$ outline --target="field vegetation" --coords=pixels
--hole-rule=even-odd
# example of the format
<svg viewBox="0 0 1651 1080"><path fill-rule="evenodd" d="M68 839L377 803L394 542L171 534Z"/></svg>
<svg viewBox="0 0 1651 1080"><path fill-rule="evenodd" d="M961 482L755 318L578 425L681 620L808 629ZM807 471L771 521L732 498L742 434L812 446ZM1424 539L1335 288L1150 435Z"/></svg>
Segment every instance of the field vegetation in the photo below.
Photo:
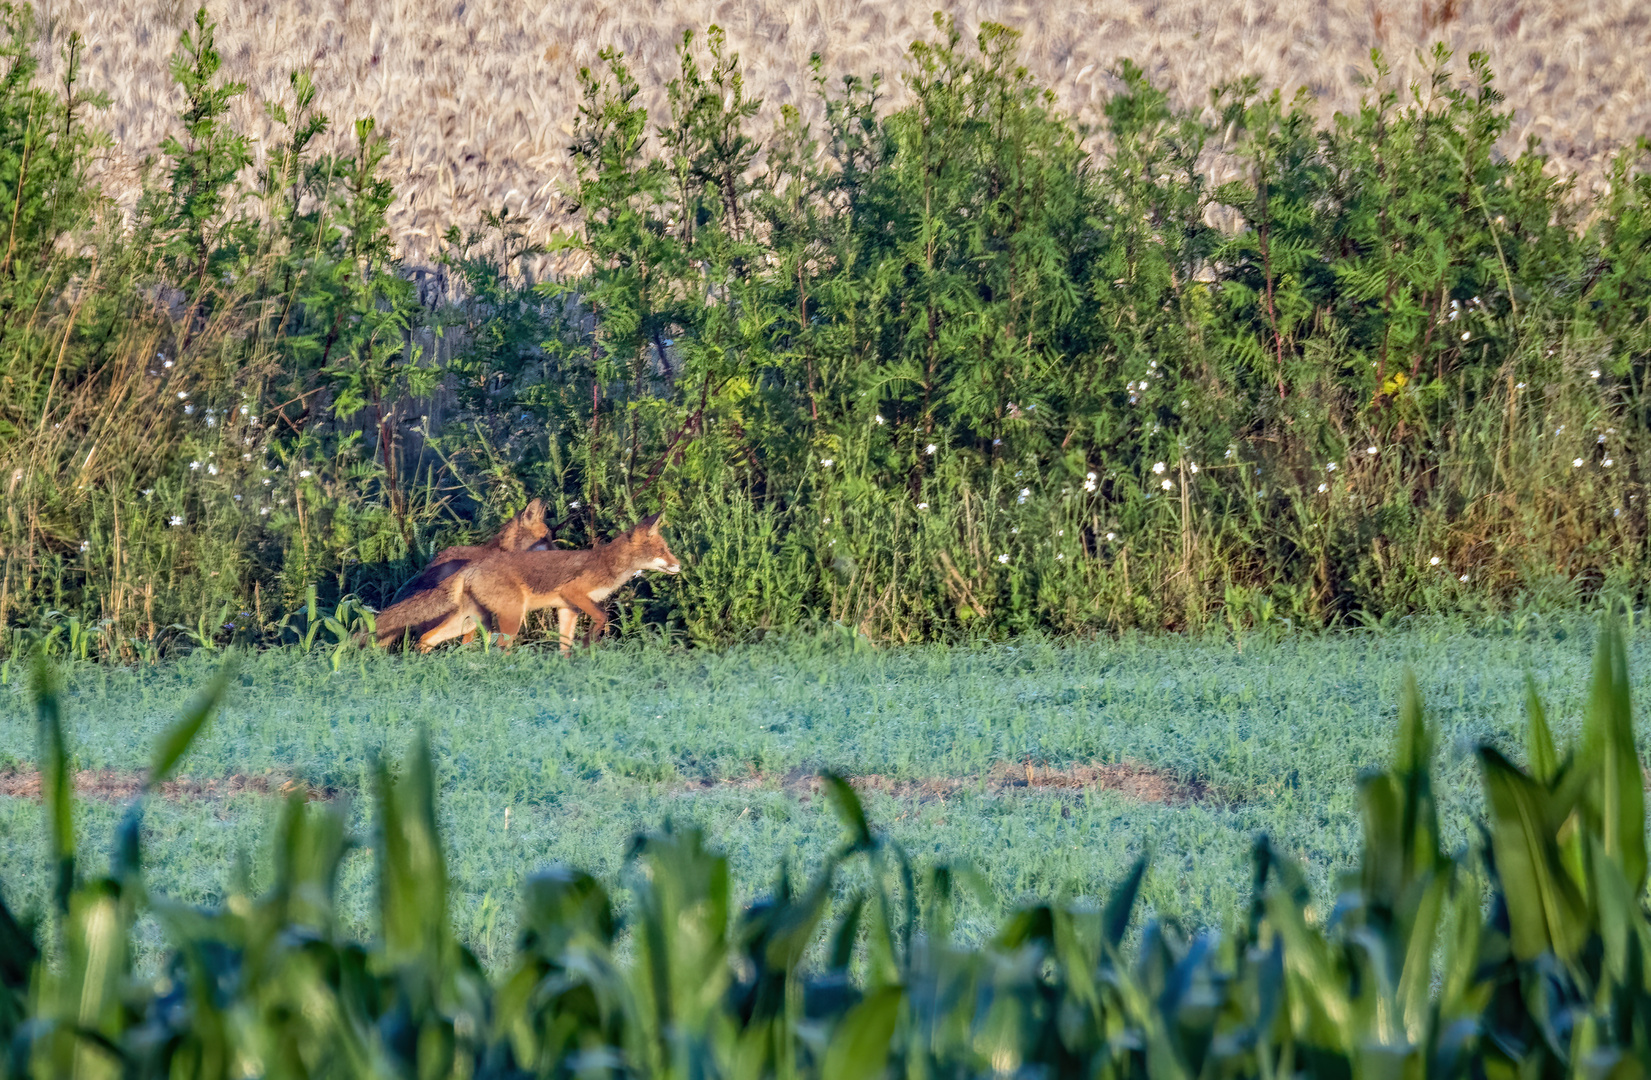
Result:
<svg viewBox="0 0 1651 1080"><path fill-rule="evenodd" d="M1539 144L1504 153L1513 121L1485 55L1433 50L1415 81L1402 83L1379 57L1359 108L1333 117L1245 78L1213 87L1205 105L1184 109L1127 60L1089 130L1022 64L1015 32L987 23L972 40L943 18L906 52L895 96L872 74L816 70L811 111L786 108L769 127L725 31L686 35L657 109L617 50L583 70L565 200L572 224L551 246L579 269L537 282L522 271L540 247L515 212L452 226L441 260L461 299L436 306L393 242L389 142L373 118L333 125L309 73L294 71L256 153L233 108L245 95L201 10L172 52L179 114L129 211L93 175L107 139L81 72L82 39L62 41L58 83L41 81L32 8L11 8L1 116L11 221L0 315L1 617L10 651L41 636L72 655L135 659L189 648L343 637L437 545L486 532L531 495L546 498L563 542L582 544L659 509L691 571L622 600L622 629L711 644L836 623L889 642L1146 628L1372 623L1418 611L1507 612L1639 600L1646 578L1645 413L1651 188L1641 144L1620 147L1592 192L1559 177Z"/></svg>
<svg viewBox="0 0 1651 1080"><path fill-rule="evenodd" d="M440 104L420 129L389 82L411 22L365 32L387 117L322 62L334 24L274 21L258 51L206 11L168 10L120 58L161 50L167 81L109 85L110 41L71 32L84 7L0 6L0 1076L879 1076L884 1075L1633 1077L1651 1066L1644 784L1630 700L1651 567L1651 142L1636 138L1645 96L1545 148L1530 59L1581 53L1521 44L1558 9L1479 15L1452 2L1419 13L1432 49L1324 75L1319 98L1211 59L1192 90L1119 55L1085 65L1072 37L941 14L902 41L891 78L832 49L783 69L746 55L764 9L674 35L663 77L658 25L635 55L582 38L543 60L578 71L561 135L535 129L533 195L481 196L522 159L452 167L459 150L523 120ZM571 658L484 641L435 657L396 657L356 644L390 594L440 545L483 537L532 496L546 501L559 544L584 545L661 510L686 572L618 596L618 640ZM1360 27L1326 8L1302 47L1405 36L1399 7ZM1585 26L1633 42L1644 13L1602 7ZM802 7L790 27L833 26L861 9ZM270 56L325 38L269 84ZM1584 84L1632 98L1634 67ZM517 35L481 68L509 67L533 35Z"/></svg>
<svg viewBox="0 0 1651 1080"><path fill-rule="evenodd" d="M994 898L984 906L968 898L957 921L970 941L989 933L999 904L1028 898L1098 896L1148 850L1155 869L1142 888L1146 908L1190 927L1217 926L1246 899L1249 847L1260 832L1300 861L1321 911L1334 902L1335 877L1357 858L1357 776L1385 759L1405 666L1415 671L1441 740L1437 796L1449 846L1467 842L1481 808L1469 747L1484 741L1514 752L1520 746L1525 673L1532 673L1562 735L1582 716L1591 627L1559 620L1488 635L1448 621L1391 633L1247 636L1240 650L1219 637L1065 644L1024 637L1012 645L873 649L849 639L799 639L714 651L619 645L569 663L551 652L469 652L406 660L353 650L336 670L324 644L244 655L212 725L195 741L181 778L148 808L150 879L181 902L222 903L244 860L259 890L282 791L302 790L349 810L352 829L368 832L374 761L401 758L420 730L429 731L453 881L455 931L494 970L509 959L519 886L544 863L565 862L611 878L620 868L627 838L669 819L702 827L728 855L746 901L765 886L776 864L816 867L839 835L818 775L833 770L852 780L883 829L922 863L971 863ZM83 793L78 826L91 852L103 852L153 746L210 679L221 659L202 653L154 668L75 664L63 682L64 719ZM0 765L0 877L14 906L47 907L43 814L26 660L6 667L0 742L15 758ZM340 919L359 936L371 933L371 860L360 852L345 862ZM1634 634L1628 654L1643 675L1646 640ZM145 929L146 956L162 947L157 926Z"/></svg>
<svg viewBox="0 0 1651 1080"><path fill-rule="evenodd" d="M0 1076L63 1076L1004 1076L1362 1075L1382 1068L1430 1076L1567 1075L1645 1067L1646 817L1623 637L1599 634L1587 703L1528 688L1521 726L1510 660L1573 677L1588 637L1551 624L1536 632L1467 639L1443 626L1407 635L1260 641L1242 655L1223 642L860 652L799 642L711 654L611 649L579 674L536 653L404 660L360 653L348 673L266 651L164 723L201 656L157 670L81 665L64 691L39 663L29 693L13 689L0 725L36 732L39 802L0 798L6 825L45 841L36 857L4 844L8 907L0 904ZM991 789L979 773L949 798L861 797L837 774L819 781L838 823L772 784L717 784L798 757L888 765L896 777L1043 751L1038 768L1132 752L1145 739L1176 763L1200 763L1213 803L1182 806L1151 821L1107 791ZM639 802L678 813L599 861L600 876L538 859L622 832ZM285 805L250 790L220 802L199 777L267 761L293 781ZM1400 682L1398 721L1368 693L1410 653L1445 718L1429 722L1412 680ZM126 766L152 740L150 768L117 805L80 764ZM1237 889L1238 823L1311 833L1332 850L1261 833L1249 844L1250 889ZM1005 871L1014 881L1078 887L990 910ZM1311 673L1320 696L1308 711L1273 683ZM1391 739L1389 765L1352 777L1350 762ZM142 969L157 927L170 947L159 976ZM475 882L487 860L486 889L510 888L515 924ZM422 694L421 713L463 711L421 729L401 710ZM961 840L998 881L985 886L950 846ZM212 703L227 693L251 701L212 723ZM113 833L108 861L87 849ZM307 715L289 723L297 687ZM344 796L372 791L370 812Z"/></svg>

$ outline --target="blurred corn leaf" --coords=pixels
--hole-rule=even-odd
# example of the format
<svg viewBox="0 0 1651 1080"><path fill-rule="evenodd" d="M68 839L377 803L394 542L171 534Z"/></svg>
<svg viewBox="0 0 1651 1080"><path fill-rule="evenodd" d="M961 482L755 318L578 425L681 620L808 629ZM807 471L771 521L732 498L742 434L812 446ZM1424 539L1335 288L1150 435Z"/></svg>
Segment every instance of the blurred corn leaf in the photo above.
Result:
<svg viewBox="0 0 1651 1080"><path fill-rule="evenodd" d="M233 664L226 662L178 722L166 732L156 750L155 757L145 781L145 790L153 790L168 779L177 765L216 709L221 700L233 671Z"/></svg>
<svg viewBox="0 0 1651 1080"><path fill-rule="evenodd" d="M33 670L33 685L38 717L37 748L43 800L45 804L48 833L48 852L55 870L53 895L60 912L66 912L75 877L75 842L72 812L71 770L61 710L61 702L50 662L43 650L36 654Z"/></svg>

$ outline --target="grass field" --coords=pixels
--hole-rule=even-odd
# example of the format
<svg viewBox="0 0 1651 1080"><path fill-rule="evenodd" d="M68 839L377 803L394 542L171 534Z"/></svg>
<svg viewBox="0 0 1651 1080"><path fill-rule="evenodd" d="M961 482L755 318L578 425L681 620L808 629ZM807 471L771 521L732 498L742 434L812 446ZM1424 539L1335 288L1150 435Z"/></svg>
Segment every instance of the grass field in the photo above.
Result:
<svg viewBox="0 0 1651 1080"><path fill-rule="evenodd" d="M508 956L519 884L536 867L557 859L616 876L629 835L670 818L702 824L731 858L744 897L765 887L782 858L804 868L840 835L827 803L802 778L825 767L872 778L866 796L873 818L922 863L964 859L982 871L999 901L1099 893L1149 845L1154 859L1144 896L1152 909L1199 925L1234 910L1247 893L1247 848L1264 831L1305 861L1321 899L1357 848L1356 775L1387 757L1403 669L1413 667L1440 733L1442 804L1449 836L1459 844L1479 798L1468 747L1492 739L1519 758L1525 672L1535 676L1562 741L1580 722L1593 634L1589 619L1490 632L1440 622L1395 631L1261 640L1164 638L879 650L816 640L770 643L717 653L614 646L568 661L548 652L452 652L422 659L359 653L334 673L323 660L277 650L244 657L224 708L183 765L189 782L148 809L150 884L183 901L214 902L262 866L278 800L252 789L297 779L333 797L352 797L362 837L368 836L369 767L376 754L399 756L420 725L429 726L439 771L459 934L490 964ZM67 675L66 698L76 768L105 771L104 787L146 762L153 742L208 677L216 660L200 655L153 669L82 666ZM45 903L42 808L26 795L0 796L0 881L13 907L38 910ZM0 694L0 776L19 792L35 752L31 704L19 662L9 662ZM84 852L101 864L124 802L88 797L78 805ZM370 859L359 851L348 862L343 893L358 931L369 932ZM1044 786L1049 779L1116 776L1120 762L1148 771L1128 789ZM1636 700L1646 701L1647 636L1629 636ZM977 907L969 926L983 928L991 914ZM1023 786L1029 760L1038 784Z"/></svg>

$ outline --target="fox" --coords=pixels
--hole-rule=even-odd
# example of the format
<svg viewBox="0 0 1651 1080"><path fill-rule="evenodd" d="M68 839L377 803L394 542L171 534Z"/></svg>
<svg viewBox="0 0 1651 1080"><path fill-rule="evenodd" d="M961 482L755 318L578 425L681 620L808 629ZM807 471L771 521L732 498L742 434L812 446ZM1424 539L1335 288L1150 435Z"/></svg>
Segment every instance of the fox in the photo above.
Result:
<svg viewBox="0 0 1651 1080"><path fill-rule="evenodd" d="M682 565L664 540L660 514L644 519L609 543L582 550L558 549L492 553L463 565L443 582L379 613L375 634L380 645L389 645L410 631L420 652L467 633L477 625L512 640L532 610L558 609L558 635L562 654L570 654L578 618L583 613L591 618L586 644L598 639L608 623L602 602L626 581L648 571L679 574Z"/></svg>
<svg viewBox="0 0 1651 1080"><path fill-rule="evenodd" d="M494 553L548 549L550 542L550 533L544 519L544 505L541 499L535 499L508 521L497 535L484 544L453 546L440 550L421 572L403 584L393 596L392 605L399 604L414 595L439 585L470 563Z"/></svg>

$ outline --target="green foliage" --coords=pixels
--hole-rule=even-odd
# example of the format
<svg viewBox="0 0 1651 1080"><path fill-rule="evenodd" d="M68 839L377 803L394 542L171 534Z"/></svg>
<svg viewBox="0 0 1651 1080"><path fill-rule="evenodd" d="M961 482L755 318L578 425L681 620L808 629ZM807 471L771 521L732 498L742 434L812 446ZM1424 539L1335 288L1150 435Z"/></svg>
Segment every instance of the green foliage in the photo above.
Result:
<svg viewBox="0 0 1651 1080"><path fill-rule="evenodd" d="M1450 854L1442 849L1433 795L1433 735L1412 681L1406 681L1392 766L1363 780L1363 860L1327 916L1311 911L1301 869L1263 836L1254 847L1254 902L1220 932L1150 921L1125 945L1148 865L1140 861L1100 906L1022 904L987 942L965 946L948 932L966 869L940 866L923 875L869 820L852 787L826 777L845 835L802 886L782 866L772 890L747 907L735 905L728 861L693 827L638 834L625 858L626 905L589 874L552 866L526 883L516 959L494 983L452 934L429 739L415 739L400 770L376 766L376 935L365 945L340 933L336 913L340 862L350 845L344 811L293 796L282 811L270 888L204 909L172 903L142 883L141 794L128 811L109 875L82 880L71 862L55 918L28 928L0 904L5 1075L488 1075L975 1076L1032 1070L1050 1076L1365 1075L1376 1069L1442 1076L1559 1075L1644 1068L1651 912L1645 907L1644 790L1615 782L1622 760L1635 760L1623 637L1609 624L1599 636L1591 706L1581 741L1547 779L1521 770L1488 745L1479 748L1486 802L1481 838ZM140 978L131 967L133 929L146 913L160 919L170 946L163 979ZM66 760L60 698L43 668L35 686L44 739ZM1549 738L1541 711L1531 713L1531 743ZM178 728L195 732L217 689ZM70 810L65 799L47 815L54 834Z"/></svg>
<svg viewBox="0 0 1651 1080"><path fill-rule="evenodd" d="M250 139L234 131L226 119L232 100L246 92L245 84L219 81L221 58L215 47L215 29L204 6L195 12L193 32L185 30L171 64L172 76L186 98L180 117L185 137L168 136L160 147L172 163L168 200L158 224L167 239L162 249L179 283L184 286L197 310L205 301L204 291L226 259L234 256L233 248L224 245L224 231L234 218L237 176L252 160ZM191 311L186 333L192 333L196 311Z"/></svg>
<svg viewBox="0 0 1651 1080"><path fill-rule="evenodd" d="M581 72L567 231L542 247L507 209L449 227L439 268L400 266L388 228L387 140L372 118L356 118L343 151L323 150L331 126L305 73L265 108L278 133L260 153L229 119L242 86L226 77L207 12L197 11L172 64L184 106L129 222L88 179L95 147L72 40L62 88L36 87L30 8L5 8L0 103L0 207L13 207L0 275L0 482L5 484L0 603L8 654L43 639L92 657L158 657L173 649L291 641L313 588L328 608L381 604L434 548L478 539L533 496L547 500L561 542L581 545L662 509L692 572L643 585L621 626L715 644L830 623L885 641L1227 625L1234 633L1396 618L1414 612L1644 601L1645 468L1650 145L1623 148L1599 195L1554 177L1540 145L1503 153L1511 122L1484 56L1435 49L1426 78L1401 88L1374 55L1370 91L1358 112L1321 121L1308 95L1261 94L1252 79L1214 88L1207 107L1183 111L1133 63L1120 61L1093 128L1081 124L1017 62L1015 33L988 22L971 42L946 18L908 51L901 107L889 106L879 77L815 75L816 110L783 109L767 132L722 30L686 35L657 113L619 51Z"/></svg>

